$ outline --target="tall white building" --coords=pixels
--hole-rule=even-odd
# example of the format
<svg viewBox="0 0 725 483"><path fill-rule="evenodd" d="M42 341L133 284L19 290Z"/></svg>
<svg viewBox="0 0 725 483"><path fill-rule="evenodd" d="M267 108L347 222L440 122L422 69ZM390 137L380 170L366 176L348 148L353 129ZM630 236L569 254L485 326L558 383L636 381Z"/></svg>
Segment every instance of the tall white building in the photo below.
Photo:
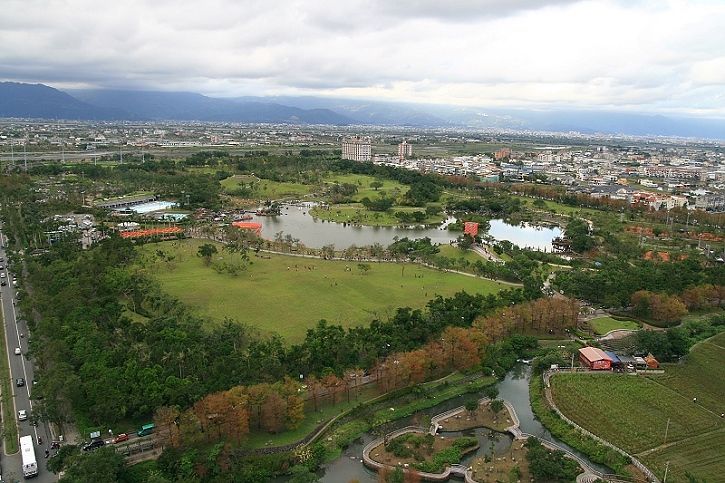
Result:
<svg viewBox="0 0 725 483"><path fill-rule="evenodd" d="M358 161L372 161L371 138L366 136L352 136L354 137L344 138L342 142L342 159Z"/></svg>
<svg viewBox="0 0 725 483"><path fill-rule="evenodd" d="M401 160L412 157L413 153L412 145L408 144L406 140L403 141L403 142L398 145L398 155L400 159Z"/></svg>

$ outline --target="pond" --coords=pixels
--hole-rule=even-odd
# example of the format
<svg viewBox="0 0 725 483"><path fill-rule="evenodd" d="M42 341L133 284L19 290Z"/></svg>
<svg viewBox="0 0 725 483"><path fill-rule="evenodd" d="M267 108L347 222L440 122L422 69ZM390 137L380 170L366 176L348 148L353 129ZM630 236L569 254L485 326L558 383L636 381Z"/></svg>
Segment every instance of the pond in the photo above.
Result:
<svg viewBox="0 0 725 483"><path fill-rule="evenodd" d="M454 222L456 218L449 218L440 225L433 227L375 227L329 222L312 217L309 213L314 204L304 204L300 205L284 205L280 216L254 216L254 221L262 224L262 236L267 239L274 239L276 233L282 232L300 240L304 245L313 248L319 248L332 243L336 249L344 249L353 245L366 246L378 243L386 247L392 243L395 237L421 238L428 237L434 243L447 244L456 239L461 233L448 231L446 227L449 223ZM560 229L535 226L526 224L518 225L510 225L501 220L491 220L491 227L489 234L498 240L508 240L517 245L540 250L551 251L551 241L562 233Z"/></svg>
<svg viewBox="0 0 725 483"><path fill-rule="evenodd" d="M529 379L531 374L529 366L519 364L507 374L505 379L498 383L499 397L510 402L518 415L522 431L554 443L569 450L585 460L594 468L607 473L612 472L607 468L590 462L584 455L564 444L552 436L534 417L529 400ZM380 436L365 433L361 438L349 446L338 459L326 465L321 472L321 482L330 483L346 482L356 480L362 483L374 483L378 481L377 473L366 468L360 460L364 446ZM493 451L498 456L508 451L513 440L511 435L493 432L483 428L458 432L442 432L441 435L453 437L457 435L474 436L478 438L480 447L476 452L465 456L462 463L467 466L475 459ZM469 400L482 397L482 395L465 395L448 400L421 413L432 416L462 405ZM382 430L381 434L413 424L411 416L391 423Z"/></svg>

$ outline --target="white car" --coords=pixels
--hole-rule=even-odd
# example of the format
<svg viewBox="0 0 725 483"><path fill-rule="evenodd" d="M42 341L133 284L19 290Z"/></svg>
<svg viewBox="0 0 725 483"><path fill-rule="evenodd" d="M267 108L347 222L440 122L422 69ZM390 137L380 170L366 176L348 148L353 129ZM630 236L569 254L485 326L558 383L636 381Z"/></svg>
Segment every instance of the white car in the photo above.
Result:
<svg viewBox="0 0 725 483"><path fill-rule="evenodd" d="M15 355L21 355L21 349L20 347L16 347L15 351Z"/></svg>
<svg viewBox="0 0 725 483"><path fill-rule="evenodd" d="M27 411L25 410L19 410L18 413L18 420L20 421L24 421L28 419Z"/></svg>

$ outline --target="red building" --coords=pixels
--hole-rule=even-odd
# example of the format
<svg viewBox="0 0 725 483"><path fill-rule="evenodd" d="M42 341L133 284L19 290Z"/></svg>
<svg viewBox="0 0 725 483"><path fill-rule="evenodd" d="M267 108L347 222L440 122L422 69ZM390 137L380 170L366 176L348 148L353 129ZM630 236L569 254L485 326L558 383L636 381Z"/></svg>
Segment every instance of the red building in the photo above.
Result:
<svg viewBox="0 0 725 483"><path fill-rule="evenodd" d="M579 359L581 363L593 370L607 370L611 369L612 360L603 350L593 347L586 347L579 349Z"/></svg>
<svg viewBox="0 0 725 483"><path fill-rule="evenodd" d="M467 234L473 237L477 236L478 234L479 223L475 222L464 222L464 234Z"/></svg>

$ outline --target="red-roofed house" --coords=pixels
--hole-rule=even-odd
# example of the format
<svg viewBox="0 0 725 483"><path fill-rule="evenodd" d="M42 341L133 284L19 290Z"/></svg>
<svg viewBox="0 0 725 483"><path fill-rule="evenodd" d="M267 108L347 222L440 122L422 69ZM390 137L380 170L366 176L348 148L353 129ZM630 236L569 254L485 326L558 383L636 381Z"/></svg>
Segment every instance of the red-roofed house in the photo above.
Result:
<svg viewBox="0 0 725 483"><path fill-rule="evenodd" d="M611 369L612 360L610 358L603 350L593 347L585 347L580 349L579 350L579 359L581 363L593 370L607 370Z"/></svg>

